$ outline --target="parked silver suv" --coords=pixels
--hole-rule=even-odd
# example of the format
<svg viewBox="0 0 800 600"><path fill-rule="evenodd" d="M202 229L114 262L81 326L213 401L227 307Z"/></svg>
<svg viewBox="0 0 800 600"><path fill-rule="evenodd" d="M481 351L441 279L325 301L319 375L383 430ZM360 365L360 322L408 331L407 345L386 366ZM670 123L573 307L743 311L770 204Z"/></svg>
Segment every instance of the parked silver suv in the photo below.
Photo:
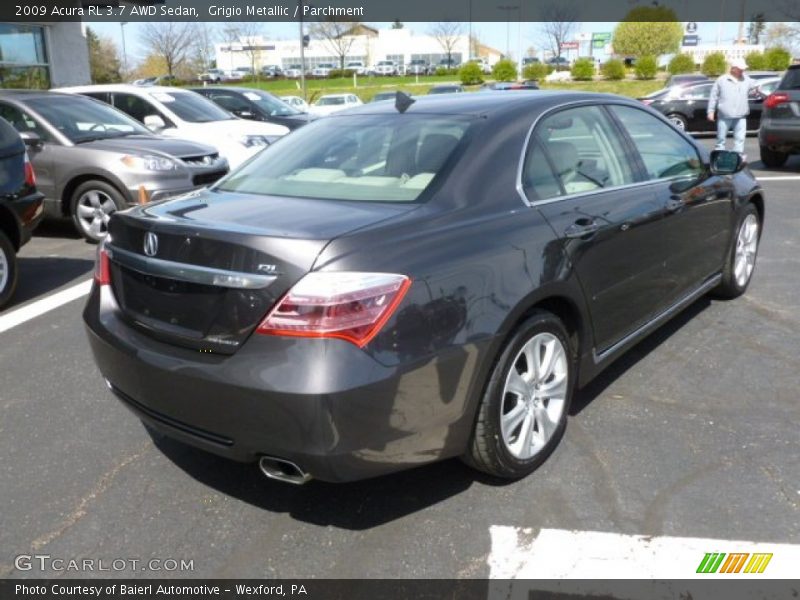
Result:
<svg viewBox="0 0 800 600"><path fill-rule="evenodd" d="M228 163L213 147L193 142L156 136L135 120L102 102L82 96L40 91L19 91L1 90L0 95L0 115L13 125L27 144L30 157L36 171L38 188L45 196L45 214L54 217L71 217L79 232L89 241L96 242L105 237L110 214L132 204L174 196L215 182L229 171Z"/></svg>

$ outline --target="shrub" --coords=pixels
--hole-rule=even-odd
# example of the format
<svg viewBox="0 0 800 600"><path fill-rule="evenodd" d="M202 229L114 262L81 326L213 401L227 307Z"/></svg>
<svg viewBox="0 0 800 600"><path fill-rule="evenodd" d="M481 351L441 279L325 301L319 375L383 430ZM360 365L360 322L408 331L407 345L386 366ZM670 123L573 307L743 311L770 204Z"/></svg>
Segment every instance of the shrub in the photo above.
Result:
<svg viewBox="0 0 800 600"><path fill-rule="evenodd" d="M727 71L727 62L723 53L719 52L715 52L707 55L702 65L701 70L702 73L709 77L718 77Z"/></svg>
<svg viewBox="0 0 800 600"><path fill-rule="evenodd" d="M595 67L594 60L589 58L578 58L572 66L571 71L572 78L579 81L588 81L593 79L595 72Z"/></svg>
<svg viewBox="0 0 800 600"><path fill-rule="evenodd" d="M658 64L655 56L643 56L638 58L634 67L636 78L642 80L650 80L655 78L658 71Z"/></svg>
<svg viewBox="0 0 800 600"><path fill-rule="evenodd" d="M329 72L328 79L347 78L352 78L355 71L351 69L333 69Z"/></svg>
<svg viewBox="0 0 800 600"><path fill-rule="evenodd" d="M767 70L780 71L786 70L791 63L791 54L785 48L779 47L775 47L765 50L764 55Z"/></svg>
<svg viewBox="0 0 800 600"><path fill-rule="evenodd" d="M440 77L443 76L447 76L449 73L448 69L440 66L435 69L435 75Z"/></svg>
<svg viewBox="0 0 800 600"><path fill-rule="evenodd" d="M523 77L527 80L542 80L553 71L553 67L542 63L531 63L533 64L526 65L523 70Z"/></svg>
<svg viewBox="0 0 800 600"><path fill-rule="evenodd" d="M515 63L508 59L503 59L494 64L492 75L498 81L514 81L517 77L517 68Z"/></svg>
<svg viewBox="0 0 800 600"><path fill-rule="evenodd" d="M751 52L745 56L745 61L749 69L754 70L766 70L766 59L764 53L760 52Z"/></svg>
<svg viewBox="0 0 800 600"><path fill-rule="evenodd" d="M693 57L690 54L676 54L670 61L667 68L668 72L673 75L689 73L693 73L695 70L695 65Z"/></svg>
<svg viewBox="0 0 800 600"><path fill-rule="evenodd" d="M608 80L621 80L625 78L626 74L625 66L623 61L618 59L610 59L601 66L601 73L604 78Z"/></svg>
<svg viewBox="0 0 800 600"><path fill-rule="evenodd" d="M461 67L459 71L459 77L463 85L473 85L483 83L483 73L480 65L474 62L468 62Z"/></svg>

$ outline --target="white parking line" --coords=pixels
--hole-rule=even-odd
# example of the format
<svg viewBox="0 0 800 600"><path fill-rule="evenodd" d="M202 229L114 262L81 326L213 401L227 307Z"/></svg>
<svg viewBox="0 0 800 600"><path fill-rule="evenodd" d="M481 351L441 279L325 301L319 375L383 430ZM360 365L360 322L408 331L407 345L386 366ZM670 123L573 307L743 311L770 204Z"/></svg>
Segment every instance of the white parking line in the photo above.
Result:
<svg viewBox="0 0 800 600"><path fill-rule="evenodd" d="M646 536L596 532L543 529L535 536L531 530L504 526L494 526L490 528L491 550L488 560L491 578L506 579L656 579L731 578L792 579L797 577L797 566L800 562L800 545L692 538ZM745 573L749 566L755 570L762 565L766 566L761 573ZM710 571L698 573L698 569Z"/></svg>
<svg viewBox="0 0 800 600"><path fill-rule="evenodd" d="M0 334L10 329L46 313L74 300L82 297L88 294L91 288L92 280L88 280L67 288L56 293L0 316Z"/></svg>

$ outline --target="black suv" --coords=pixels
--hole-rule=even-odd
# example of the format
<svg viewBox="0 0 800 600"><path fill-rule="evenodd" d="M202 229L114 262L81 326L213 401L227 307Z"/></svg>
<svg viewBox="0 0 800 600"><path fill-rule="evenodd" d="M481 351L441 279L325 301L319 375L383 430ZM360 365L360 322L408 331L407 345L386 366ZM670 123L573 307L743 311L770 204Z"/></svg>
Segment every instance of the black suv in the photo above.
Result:
<svg viewBox="0 0 800 600"><path fill-rule="evenodd" d="M800 65L793 65L788 68L776 90L764 100L759 133L760 158L766 167L774 168L783 166L790 154L800 154L800 94Z"/></svg>
<svg viewBox="0 0 800 600"><path fill-rule="evenodd" d="M36 191L34 171L27 155L25 145L17 132L4 119L0 118L0 309L10 300L16 287L17 279L16 253L31 237L32 231L41 219L43 212L43 195Z"/></svg>

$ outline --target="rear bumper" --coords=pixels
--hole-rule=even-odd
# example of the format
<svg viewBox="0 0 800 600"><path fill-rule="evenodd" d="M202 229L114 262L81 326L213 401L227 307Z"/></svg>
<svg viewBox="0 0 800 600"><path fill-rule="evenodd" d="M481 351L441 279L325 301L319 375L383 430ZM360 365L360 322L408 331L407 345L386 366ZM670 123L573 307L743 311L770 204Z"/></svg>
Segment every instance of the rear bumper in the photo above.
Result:
<svg viewBox="0 0 800 600"><path fill-rule="evenodd" d="M476 346L456 348L449 354L387 367L353 345L340 340L287 338L253 335L232 357L201 353L157 342L123 322L109 287L94 287L84 313L90 343L98 368L115 394L144 422L165 435L204 450L245 463L266 455L292 461L318 479L337 482L363 479L462 454L472 429L474 409L467 397L475 367L486 348Z"/></svg>
<svg viewBox="0 0 800 600"><path fill-rule="evenodd" d="M759 132L759 144L775 151L796 153L800 151L800 119L784 120L775 120L766 118L762 118L761 125Z"/></svg>

